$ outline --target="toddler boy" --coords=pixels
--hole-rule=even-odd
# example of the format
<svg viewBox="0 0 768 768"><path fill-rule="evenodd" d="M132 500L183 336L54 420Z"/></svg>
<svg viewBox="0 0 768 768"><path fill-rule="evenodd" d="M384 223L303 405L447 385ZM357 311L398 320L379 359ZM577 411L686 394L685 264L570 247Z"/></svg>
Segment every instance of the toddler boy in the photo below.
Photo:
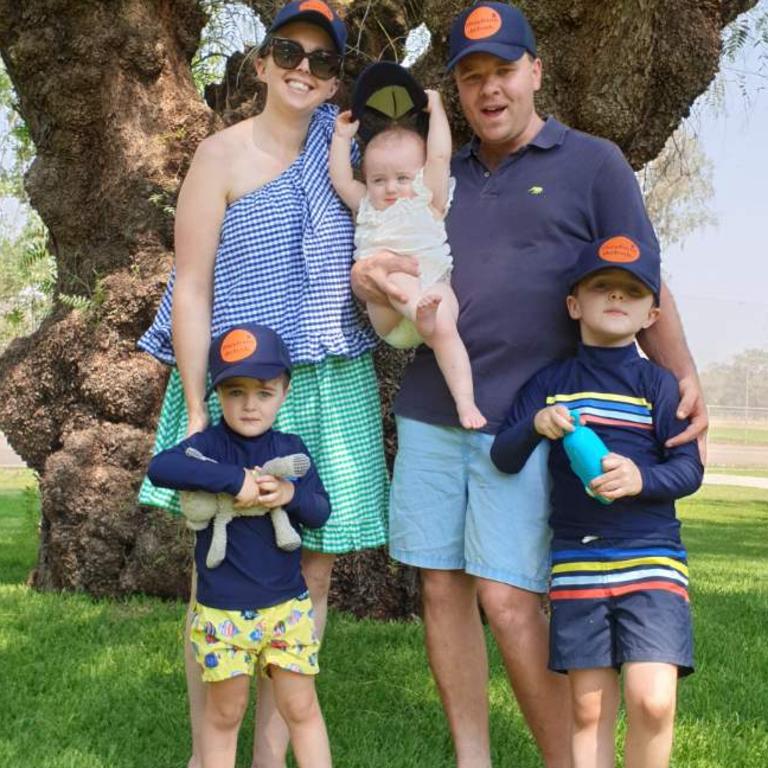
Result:
<svg viewBox="0 0 768 768"><path fill-rule="evenodd" d="M207 686L202 735L202 761L204 768L234 768L238 730L248 702L250 676L256 671L271 676L278 709L289 727L294 754L299 766L325 767L332 765L328 740L314 685L319 645L314 628L312 606L301 570L301 552L278 549L269 514L258 516L237 516L229 523L226 556L220 565L211 569L205 564L214 524L196 533L197 598L190 639ZM290 355L281 338L268 327L249 323L234 327L211 341L209 357L210 375L222 407L222 420L152 458L148 474L155 485L181 490L231 494L236 508L263 507L267 510L283 506L294 526L322 527L330 513L328 497L313 466L303 477L292 480L252 472L275 457L308 452L298 436L273 431L272 424L288 392L291 368Z"/></svg>

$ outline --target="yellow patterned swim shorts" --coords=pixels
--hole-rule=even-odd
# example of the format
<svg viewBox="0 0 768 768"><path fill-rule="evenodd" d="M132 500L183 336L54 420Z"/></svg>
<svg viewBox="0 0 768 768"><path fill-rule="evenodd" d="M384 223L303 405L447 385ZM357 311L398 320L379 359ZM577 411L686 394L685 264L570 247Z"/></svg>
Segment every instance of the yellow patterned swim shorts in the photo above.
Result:
<svg viewBox="0 0 768 768"><path fill-rule="evenodd" d="M256 670L266 677L270 665L300 674L315 675L319 672L318 659L319 643L315 631L312 603L307 592L298 597L264 609L233 611L216 609L197 603L193 611L190 639L196 659L202 668L202 678L207 682L214 682L241 675L254 675Z"/></svg>

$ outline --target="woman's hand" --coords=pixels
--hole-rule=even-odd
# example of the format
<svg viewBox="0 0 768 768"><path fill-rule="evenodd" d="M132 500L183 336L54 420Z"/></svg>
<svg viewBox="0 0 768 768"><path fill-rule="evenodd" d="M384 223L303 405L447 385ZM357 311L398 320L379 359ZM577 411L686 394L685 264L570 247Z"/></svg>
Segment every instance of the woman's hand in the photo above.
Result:
<svg viewBox="0 0 768 768"><path fill-rule="evenodd" d="M207 411L204 405L201 408L190 411L188 418L188 425L186 434L186 438L192 435L203 431L208 426L209 420Z"/></svg>

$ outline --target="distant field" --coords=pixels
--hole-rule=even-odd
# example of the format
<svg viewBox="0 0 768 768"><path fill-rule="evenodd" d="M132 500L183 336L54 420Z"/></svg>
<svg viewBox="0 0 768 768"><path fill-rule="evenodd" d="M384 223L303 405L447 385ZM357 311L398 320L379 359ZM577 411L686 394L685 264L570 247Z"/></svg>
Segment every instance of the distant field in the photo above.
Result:
<svg viewBox="0 0 768 768"><path fill-rule="evenodd" d="M709 429L709 439L710 443L731 444L768 445L768 423L758 422L715 422Z"/></svg>
<svg viewBox="0 0 768 768"><path fill-rule="evenodd" d="M768 477L768 467L763 468L759 467L741 468L736 468L727 466L707 465L706 470L707 474L722 474L740 476L757 477L764 478Z"/></svg>

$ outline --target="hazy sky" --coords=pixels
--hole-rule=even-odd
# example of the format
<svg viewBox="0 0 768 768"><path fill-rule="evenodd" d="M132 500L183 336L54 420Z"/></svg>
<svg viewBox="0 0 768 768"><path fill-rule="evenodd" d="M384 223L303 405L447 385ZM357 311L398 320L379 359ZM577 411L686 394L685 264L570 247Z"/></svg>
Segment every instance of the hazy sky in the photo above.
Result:
<svg viewBox="0 0 768 768"><path fill-rule="evenodd" d="M750 100L746 102L732 74L725 73L728 80L724 110L717 111L697 102L691 121L714 168L712 209L718 220L717 225L690 235L683 244L665 251L664 260L670 286L678 302L690 345L700 367L715 361L723 361L742 350L754 347L768 348L768 239L762 228L768 220L768 61L760 63L758 50L752 49L732 68L753 74L744 75ZM768 0L761 0L756 12L768 13Z"/></svg>

